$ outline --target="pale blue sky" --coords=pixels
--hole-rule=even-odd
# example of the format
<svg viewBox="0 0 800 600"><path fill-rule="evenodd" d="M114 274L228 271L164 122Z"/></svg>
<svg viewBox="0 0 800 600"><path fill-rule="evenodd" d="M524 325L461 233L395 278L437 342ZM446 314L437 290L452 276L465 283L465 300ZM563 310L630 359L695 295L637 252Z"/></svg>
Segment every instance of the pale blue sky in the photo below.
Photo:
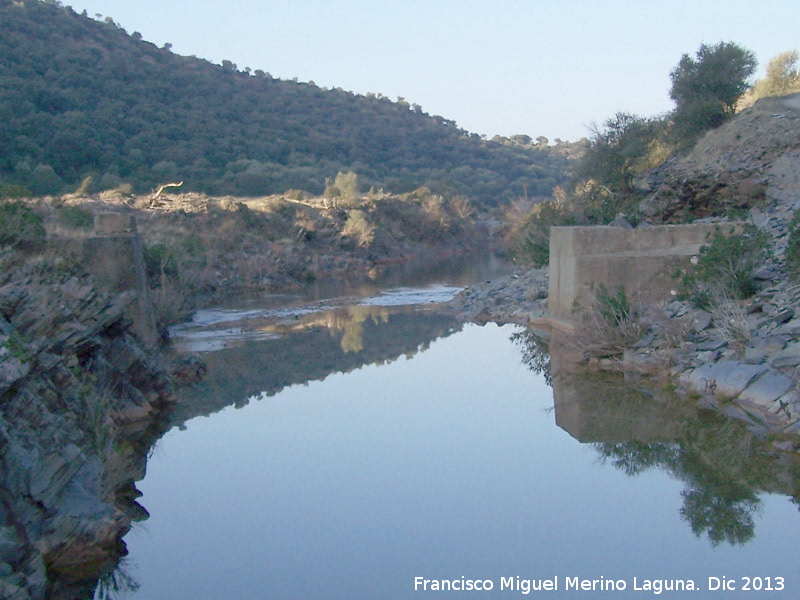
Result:
<svg viewBox="0 0 800 600"><path fill-rule="evenodd" d="M359 93L374 92L420 104L426 112L455 120L461 128L488 136L522 134L574 140L588 134L587 124L601 122L621 109L649 116L671 109L669 73L684 52L693 53L703 42L733 41L757 53L760 74L769 59L784 50L800 48L800 2L779 0L689 0L656 2L624 0L491 0L351 0L344 2L313 0L200 0L64 0L76 10L111 17L130 33L136 31L158 46L171 42L174 52L219 62L227 58L243 68L261 69L283 79L313 80L318 86L339 87Z"/></svg>

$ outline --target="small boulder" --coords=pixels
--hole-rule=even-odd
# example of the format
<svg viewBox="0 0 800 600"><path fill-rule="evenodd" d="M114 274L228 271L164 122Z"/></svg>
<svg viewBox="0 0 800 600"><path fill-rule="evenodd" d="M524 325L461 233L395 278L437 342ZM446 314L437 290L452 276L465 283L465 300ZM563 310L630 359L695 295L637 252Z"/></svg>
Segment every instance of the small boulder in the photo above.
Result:
<svg viewBox="0 0 800 600"><path fill-rule="evenodd" d="M792 380L778 373L772 372L767 372L754 381L739 395L738 399L753 404L762 408L768 409L775 401L789 391L794 385Z"/></svg>

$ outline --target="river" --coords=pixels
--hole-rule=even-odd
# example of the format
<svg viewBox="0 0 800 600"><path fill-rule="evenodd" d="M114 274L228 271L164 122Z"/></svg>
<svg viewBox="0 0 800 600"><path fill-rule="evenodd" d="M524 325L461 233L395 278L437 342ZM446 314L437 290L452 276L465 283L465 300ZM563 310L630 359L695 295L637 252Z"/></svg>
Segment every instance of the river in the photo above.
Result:
<svg viewBox="0 0 800 600"><path fill-rule="evenodd" d="M574 379L552 371L545 342L517 326L461 324L442 304L470 279L486 277L487 271L467 269L468 273L348 290L319 291L303 298L241 299L240 303L201 312L171 333L178 347L202 353L208 368L207 380L182 398L171 429L159 442L138 485L150 517L125 536L130 553L121 568L141 587L129 597L144 599L263 598L398 599L476 594L486 598L523 596L635 598L649 595L702 598L724 597L793 598L800 592L798 524L796 465L737 421L698 408L690 401L615 382ZM440 592L437 588L482 590ZM694 586L698 591L665 592Z"/></svg>

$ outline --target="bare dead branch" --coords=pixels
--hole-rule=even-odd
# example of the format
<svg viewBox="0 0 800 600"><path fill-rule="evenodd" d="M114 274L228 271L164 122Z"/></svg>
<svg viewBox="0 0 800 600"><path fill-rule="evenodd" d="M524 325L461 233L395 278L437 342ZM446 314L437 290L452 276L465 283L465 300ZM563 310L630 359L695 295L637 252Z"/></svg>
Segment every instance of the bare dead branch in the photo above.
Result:
<svg viewBox="0 0 800 600"><path fill-rule="evenodd" d="M150 197L150 208L154 208L159 201L160 197L166 188L175 187L180 187L183 185L183 181L177 183L169 183L161 185L158 189L155 194Z"/></svg>

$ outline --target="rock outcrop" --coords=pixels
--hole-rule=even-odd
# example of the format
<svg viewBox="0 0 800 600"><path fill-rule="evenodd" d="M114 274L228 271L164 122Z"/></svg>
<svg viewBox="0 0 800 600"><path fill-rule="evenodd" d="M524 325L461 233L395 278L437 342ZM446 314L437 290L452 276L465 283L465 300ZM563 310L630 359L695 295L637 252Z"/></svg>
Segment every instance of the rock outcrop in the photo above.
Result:
<svg viewBox="0 0 800 600"><path fill-rule="evenodd" d="M482 324L488 322L528 324L547 317L548 269L543 268L526 271L522 270L504 277L470 286L458 294L449 304L460 318Z"/></svg>
<svg viewBox="0 0 800 600"><path fill-rule="evenodd" d="M85 249L54 239L37 247L3 251L0 272L0 472L4 473L0 493L0 597L14 599L91 597L100 577L109 575L126 551L122 538L134 521L147 515L136 503L135 482L144 476L146 453L159 433L158 416L171 399L169 380L162 359L152 344L158 336L142 318L141 290L134 285L121 289L86 271ZM123 239L117 245L130 246L132 239Z"/></svg>

